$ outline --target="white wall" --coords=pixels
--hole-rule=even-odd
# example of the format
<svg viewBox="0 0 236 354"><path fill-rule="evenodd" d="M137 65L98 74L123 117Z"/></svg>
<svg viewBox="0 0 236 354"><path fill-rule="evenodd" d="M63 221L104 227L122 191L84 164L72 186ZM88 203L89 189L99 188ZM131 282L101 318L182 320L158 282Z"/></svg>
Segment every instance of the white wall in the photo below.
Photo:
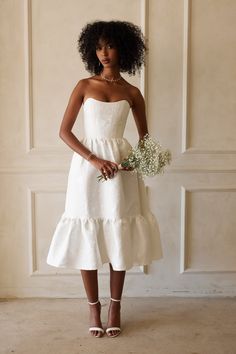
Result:
<svg viewBox="0 0 236 354"><path fill-rule="evenodd" d="M60 270L46 265L46 257L54 229L64 208L67 178L72 152L58 137L59 126L71 91L79 79L90 76L85 70L76 48L76 42L81 29L86 23L98 19L110 20L115 19L131 21L141 26L148 40L149 52L147 65L141 76L131 77L124 75L127 80L140 87L146 99L149 130L153 136L158 137L162 144L172 150L173 161L165 175L146 179L151 207L159 221L164 254L164 258L145 268L135 268L127 272L123 296L152 296L167 295L190 296L213 295L236 295L236 237L235 209L236 205L236 138L235 112L236 52L234 36L236 23L236 2L232 0L143 0L98 1L60 0L0 0L1 51L0 80L1 118L0 141L1 146L0 177L1 202L0 253L0 296L5 297L23 296L84 297L85 293L79 271ZM108 266L99 272L100 296L109 296L109 285ZM133 144L138 137L131 113L125 135ZM73 131L81 138L83 130L81 110Z"/></svg>

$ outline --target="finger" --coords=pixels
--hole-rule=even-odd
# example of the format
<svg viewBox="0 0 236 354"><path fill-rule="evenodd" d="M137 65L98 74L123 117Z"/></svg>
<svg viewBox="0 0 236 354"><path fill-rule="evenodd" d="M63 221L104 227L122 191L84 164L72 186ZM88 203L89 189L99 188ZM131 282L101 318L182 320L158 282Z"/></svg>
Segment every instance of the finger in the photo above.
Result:
<svg viewBox="0 0 236 354"><path fill-rule="evenodd" d="M110 164L106 166L106 171L109 177L110 178L112 178L113 177L115 172L116 172L116 167L114 163L110 162Z"/></svg>
<svg viewBox="0 0 236 354"><path fill-rule="evenodd" d="M107 169L107 173L109 177L110 178L114 176L114 171L112 167L110 165Z"/></svg>
<svg viewBox="0 0 236 354"><path fill-rule="evenodd" d="M114 163L112 163L112 167L115 172L119 171L118 170L118 164Z"/></svg>
<svg viewBox="0 0 236 354"><path fill-rule="evenodd" d="M116 172L117 174L118 170L118 165L115 163L111 162L111 166L110 166L112 171L112 175L114 176Z"/></svg>
<svg viewBox="0 0 236 354"><path fill-rule="evenodd" d="M101 168L101 172L104 178L107 179L107 174L105 168Z"/></svg>
<svg viewBox="0 0 236 354"><path fill-rule="evenodd" d="M118 172L119 170L118 164L114 163L113 162L112 167L114 174Z"/></svg>
<svg viewBox="0 0 236 354"><path fill-rule="evenodd" d="M111 178L115 176L114 175L118 170L118 165L114 162L109 161L108 163L104 164L103 168L101 169L103 169L103 173L107 175L107 178Z"/></svg>

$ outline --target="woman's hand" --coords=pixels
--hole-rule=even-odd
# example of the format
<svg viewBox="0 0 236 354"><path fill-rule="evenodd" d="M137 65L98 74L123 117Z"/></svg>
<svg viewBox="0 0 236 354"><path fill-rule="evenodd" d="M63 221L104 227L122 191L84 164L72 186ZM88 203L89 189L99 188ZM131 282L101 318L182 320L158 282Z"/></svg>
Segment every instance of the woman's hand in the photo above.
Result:
<svg viewBox="0 0 236 354"><path fill-rule="evenodd" d="M113 178L114 176L118 171L118 164L114 162L107 160L102 159L95 156L92 156L90 160L89 161L92 165L100 171L106 180L109 178Z"/></svg>
<svg viewBox="0 0 236 354"><path fill-rule="evenodd" d="M128 171L132 171L135 169L131 167L124 167L120 165L122 164L118 165L118 169L121 170Z"/></svg>

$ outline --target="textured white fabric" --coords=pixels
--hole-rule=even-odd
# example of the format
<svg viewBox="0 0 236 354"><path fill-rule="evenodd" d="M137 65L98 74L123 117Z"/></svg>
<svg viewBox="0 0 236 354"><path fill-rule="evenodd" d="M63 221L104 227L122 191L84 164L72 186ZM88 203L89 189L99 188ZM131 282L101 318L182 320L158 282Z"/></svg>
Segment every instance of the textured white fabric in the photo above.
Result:
<svg viewBox="0 0 236 354"><path fill-rule="evenodd" d="M69 172L65 205L65 210L56 227L48 253L47 262L51 266L90 270L101 268L104 263L110 262L115 270L127 270L137 265L145 265L163 257L159 228L157 220L149 208L144 183L137 175L128 171L119 171L114 177L103 182L98 182L97 177L101 173L89 162L74 151L72 158ZM130 143L123 137L130 106L127 100L122 100L114 102L104 102L89 97L84 104L84 121L85 137L80 141L97 156L118 163L126 157L131 147Z"/></svg>

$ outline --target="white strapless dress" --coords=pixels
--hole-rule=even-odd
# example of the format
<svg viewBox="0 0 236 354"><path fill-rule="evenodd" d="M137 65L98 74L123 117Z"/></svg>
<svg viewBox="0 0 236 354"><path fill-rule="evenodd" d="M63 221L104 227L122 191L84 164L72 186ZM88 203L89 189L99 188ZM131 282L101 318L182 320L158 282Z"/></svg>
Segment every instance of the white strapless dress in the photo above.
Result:
<svg viewBox="0 0 236 354"><path fill-rule="evenodd" d="M149 207L144 181L135 174L128 171L119 171L114 177L103 182L98 182L97 176L101 174L93 165L74 151L72 158L69 172L65 205L65 210L58 223L52 238L47 258L47 263L52 266L76 269L92 270L101 268L104 263L111 263L114 270L128 270L134 266L150 264L153 260L157 260L163 257L158 222ZM114 102L106 102L97 100L93 98L87 98L83 106L84 110L84 125L85 137L80 141L98 157L112 161L118 164L126 157L131 147L130 143L123 137L130 106L127 100L121 100Z"/></svg>

